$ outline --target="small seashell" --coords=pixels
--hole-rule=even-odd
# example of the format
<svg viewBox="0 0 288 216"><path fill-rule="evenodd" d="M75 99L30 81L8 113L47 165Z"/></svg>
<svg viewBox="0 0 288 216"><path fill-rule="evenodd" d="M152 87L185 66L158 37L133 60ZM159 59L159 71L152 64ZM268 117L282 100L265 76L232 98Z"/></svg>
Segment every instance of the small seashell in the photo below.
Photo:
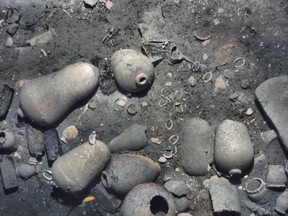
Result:
<svg viewBox="0 0 288 216"><path fill-rule="evenodd" d="M20 80L16 83L16 87L20 89L21 88L22 88L27 81L28 80L23 79L21 80Z"/></svg>
<svg viewBox="0 0 288 216"><path fill-rule="evenodd" d="M204 53L206 54L203 54L203 59L204 61L208 59L208 54Z"/></svg>
<svg viewBox="0 0 288 216"><path fill-rule="evenodd" d="M150 140L152 143L160 145L161 143L161 139L157 137L151 137Z"/></svg>
<svg viewBox="0 0 288 216"><path fill-rule="evenodd" d="M173 123L172 119L168 119L165 124L165 126L167 130L171 130L173 127Z"/></svg>
<svg viewBox="0 0 288 216"><path fill-rule="evenodd" d="M253 109L252 108L248 108L245 113L246 116L251 116L253 113Z"/></svg>
<svg viewBox="0 0 288 216"><path fill-rule="evenodd" d="M110 10L113 6L113 2L109 0L107 1L105 7L106 5L106 8Z"/></svg>
<svg viewBox="0 0 288 216"><path fill-rule="evenodd" d="M46 180L51 181L53 179L52 175L52 171L48 170L47 169L44 173L43 171L43 176Z"/></svg>
<svg viewBox="0 0 288 216"><path fill-rule="evenodd" d="M173 145L177 144L179 140L179 136L177 135L173 135L168 138L169 143L171 143Z"/></svg>
<svg viewBox="0 0 288 216"><path fill-rule="evenodd" d="M124 97L116 99L115 103L119 106L122 107L124 107L128 101L128 98L124 96Z"/></svg>
<svg viewBox="0 0 288 216"><path fill-rule="evenodd" d="M89 195L83 199L82 203L85 203L90 202L96 199L95 198L95 197L91 195Z"/></svg>
<svg viewBox="0 0 288 216"><path fill-rule="evenodd" d="M62 137L60 138L61 140L62 141L67 144L69 142L73 140L77 137L78 133L78 129L73 125L69 126L63 130Z"/></svg>
<svg viewBox="0 0 288 216"><path fill-rule="evenodd" d="M37 159L34 157L30 157L28 161L28 164L33 165L37 165L38 163Z"/></svg>
<svg viewBox="0 0 288 216"><path fill-rule="evenodd" d="M165 157L161 156L158 160L158 162L163 163L167 162L167 159Z"/></svg>
<svg viewBox="0 0 288 216"><path fill-rule="evenodd" d="M19 160L21 159L21 155L17 152L15 152L13 156L15 156L13 157Z"/></svg>
<svg viewBox="0 0 288 216"><path fill-rule="evenodd" d="M169 159L173 157L173 152L170 150L166 150L163 156L167 159Z"/></svg>
<svg viewBox="0 0 288 216"><path fill-rule="evenodd" d="M93 131L89 136L88 141L89 139L89 144L94 145L96 143L96 139L97 135L96 136L96 131Z"/></svg>

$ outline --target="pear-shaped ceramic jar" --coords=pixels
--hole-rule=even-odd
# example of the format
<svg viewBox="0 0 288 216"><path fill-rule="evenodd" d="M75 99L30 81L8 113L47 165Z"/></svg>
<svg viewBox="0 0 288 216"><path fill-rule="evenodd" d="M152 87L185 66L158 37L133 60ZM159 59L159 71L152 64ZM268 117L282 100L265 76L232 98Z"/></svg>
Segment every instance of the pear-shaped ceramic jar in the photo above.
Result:
<svg viewBox="0 0 288 216"><path fill-rule="evenodd" d="M231 175L229 176L241 175L243 171L253 164L254 158L254 152L251 141L248 131L246 127L243 123L230 120L224 120L217 128L216 132L215 143L215 148L214 157L216 167L222 172Z"/></svg>
<svg viewBox="0 0 288 216"><path fill-rule="evenodd" d="M111 63L112 69L114 73L115 79L118 86L125 91L130 92L138 92L143 90L151 86L154 78L153 65L149 58L140 52L130 49L123 49L114 53L111 59Z"/></svg>

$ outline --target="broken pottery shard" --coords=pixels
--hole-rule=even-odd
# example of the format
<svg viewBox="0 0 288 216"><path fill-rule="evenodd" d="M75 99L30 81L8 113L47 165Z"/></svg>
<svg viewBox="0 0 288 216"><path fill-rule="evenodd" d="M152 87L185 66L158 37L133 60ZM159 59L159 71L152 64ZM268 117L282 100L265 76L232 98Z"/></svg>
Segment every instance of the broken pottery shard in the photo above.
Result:
<svg viewBox="0 0 288 216"><path fill-rule="evenodd" d="M288 129L287 125L288 119L288 76L281 76L279 77L271 78L262 83L256 90L255 94L258 101L261 106L268 117L275 127L277 133L278 133L279 137L287 150L288 150Z"/></svg>
<svg viewBox="0 0 288 216"><path fill-rule="evenodd" d="M139 23L139 28L142 36L143 42L158 42L172 40L172 36L171 25L167 25L163 17L161 10L157 9L156 10L147 12L144 12L143 19L143 23Z"/></svg>
<svg viewBox="0 0 288 216"><path fill-rule="evenodd" d="M92 145L87 142L77 147L66 153L54 162L52 168L52 175L55 182L60 188L66 192L71 193L76 193L80 192L86 188L94 180L98 177L106 166L109 161L110 157L110 152L107 146L101 141L97 140L95 144Z"/></svg>
<svg viewBox="0 0 288 216"><path fill-rule="evenodd" d="M25 41L28 43L32 46L34 46L40 44L45 44L49 42L51 39L52 41L52 34L51 30L48 31L43 33L35 37L31 38L32 39Z"/></svg>
<svg viewBox="0 0 288 216"><path fill-rule="evenodd" d="M168 43L168 41L171 41L173 37L172 34L171 25L166 24L162 14L162 10L157 9L149 12L145 12L143 16L143 23L139 23L138 25L141 33L142 39L142 46L145 52L152 62L156 62L162 60L163 56L165 55L167 51L163 49Z"/></svg>
<svg viewBox="0 0 288 216"><path fill-rule="evenodd" d="M268 167L267 178L266 176L267 186L269 188L285 188L286 186L287 181L287 177L285 173L284 166L282 165L269 165Z"/></svg>
<svg viewBox="0 0 288 216"><path fill-rule="evenodd" d="M8 86L6 85L4 85L0 95L0 118L5 118L6 115L8 111L13 98L14 90Z"/></svg>
<svg viewBox="0 0 288 216"><path fill-rule="evenodd" d="M214 212L217 213L224 213L222 212L230 213L236 213L240 214L240 204L238 199L238 195L236 187L231 184L227 179L222 177L220 178L216 176L212 176L209 180L209 190L212 202Z"/></svg>
<svg viewBox="0 0 288 216"><path fill-rule="evenodd" d="M63 155L62 147L61 144L57 130L56 131L55 127L44 132L44 139L46 154L49 165L52 165L55 160L59 157Z"/></svg>
<svg viewBox="0 0 288 216"><path fill-rule="evenodd" d="M14 190L18 188L18 183L16 174L14 164L13 158L10 156L3 156L0 164L1 174L3 183L5 190Z"/></svg>
<svg viewBox="0 0 288 216"><path fill-rule="evenodd" d="M138 150L143 148L149 144L146 136L146 132L147 128L145 125L134 124L129 127L130 128L125 129L123 133L116 137L110 142L109 147L109 148L112 154L113 153L128 150Z"/></svg>
<svg viewBox="0 0 288 216"><path fill-rule="evenodd" d="M37 158L41 158L44 154L45 150L43 134L41 131L27 124L25 124L25 134L27 142L29 152L31 156Z"/></svg>
<svg viewBox="0 0 288 216"><path fill-rule="evenodd" d="M193 118L185 121L182 127L183 134L182 135L182 143L179 148L178 155L180 159L180 162L185 172L187 172L189 175L202 176L208 173L208 168L209 164L213 162L214 142L213 135L210 127L207 122L199 118Z"/></svg>

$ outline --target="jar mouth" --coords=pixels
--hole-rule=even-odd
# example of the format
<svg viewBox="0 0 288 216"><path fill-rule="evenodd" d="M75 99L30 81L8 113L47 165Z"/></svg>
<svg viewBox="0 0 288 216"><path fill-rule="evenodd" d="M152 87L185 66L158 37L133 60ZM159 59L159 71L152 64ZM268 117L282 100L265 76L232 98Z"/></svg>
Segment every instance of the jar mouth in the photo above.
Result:
<svg viewBox="0 0 288 216"><path fill-rule="evenodd" d="M256 193L257 193L262 190L265 186L265 182L260 178L256 177L251 179L247 182L245 188L246 186L246 191L251 194Z"/></svg>
<svg viewBox="0 0 288 216"><path fill-rule="evenodd" d="M242 174L242 171L239 169L233 169L229 171L229 175L232 176L238 176Z"/></svg>
<svg viewBox="0 0 288 216"><path fill-rule="evenodd" d="M148 82L148 76L144 73L140 73L136 76L135 81L136 79L136 84L139 86L145 86Z"/></svg>
<svg viewBox="0 0 288 216"><path fill-rule="evenodd" d="M5 142L7 138L6 137L6 133L3 131L1 131L0 134L0 144L4 144L4 142Z"/></svg>

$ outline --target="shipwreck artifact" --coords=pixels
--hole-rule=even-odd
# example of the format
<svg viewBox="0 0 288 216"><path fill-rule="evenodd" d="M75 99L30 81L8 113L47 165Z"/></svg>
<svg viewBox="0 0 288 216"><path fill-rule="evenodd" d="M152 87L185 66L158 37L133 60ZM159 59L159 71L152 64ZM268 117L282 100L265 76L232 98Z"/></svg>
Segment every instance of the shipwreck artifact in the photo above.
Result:
<svg viewBox="0 0 288 216"><path fill-rule="evenodd" d="M156 216L160 215L171 216L176 216L176 208L174 199L172 195L166 189L159 185L155 183L144 183L146 184L141 184L135 187L128 193L123 202L121 209L121 216L134 216L138 215L145 216Z"/></svg>
<svg viewBox="0 0 288 216"><path fill-rule="evenodd" d="M113 54L111 58L111 63L115 78L116 82L120 88L128 92L138 92L143 90L151 86L154 78L153 65L149 59L149 58L144 55L140 52L130 49L122 49Z"/></svg>
<svg viewBox="0 0 288 216"><path fill-rule="evenodd" d="M216 128L215 149L215 158L214 158L217 169L218 167L222 171L229 174L231 176L236 175L240 175L247 168L253 164L254 158L254 152L248 131L246 127L243 123L230 120L225 120Z"/></svg>
<svg viewBox="0 0 288 216"><path fill-rule="evenodd" d="M0 130L0 149L10 149L14 147L16 143L15 142L15 137L12 131L7 129L5 130Z"/></svg>
<svg viewBox="0 0 288 216"><path fill-rule="evenodd" d="M81 62L70 65L59 71L27 81L21 89L20 94L20 108L18 112L20 116L24 116L34 123L43 126L51 126L59 121L79 102L84 99L86 99L96 90L98 83L98 68L91 64Z"/></svg>
<svg viewBox="0 0 288 216"><path fill-rule="evenodd" d="M183 132L181 143L178 153L181 164L185 172L193 176L202 176L207 174L209 165L213 162L214 144L214 140L212 132L208 123L200 118L192 118L184 121L182 128L182 134Z"/></svg>
<svg viewBox="0 0 288 216"><path fill-rule="evenodd" d="M101 180L103 184L107 189L112 191L119 195L126 195L131 189L139 184L155 181L158 176L160 172L160 168L159 164L155 162L151 159L147 157L139 155L125 154L113 155L105 171L103 171L101 176Z"/></svg>
<svg viewBox="0 0 288 216"><path fill-rule="evenodd" d="M269 199L269 195L270 195L265 183L261 178L255 177L257 178L253 178L248 181L245 186L247 194L250 200L257 203L262 204L266 203Z"/></svg>
<svg viewBox="0 0 288 216"><path fill-rule="evenodd" d="M146 134L147 128L145 125L133 124L128 128L123 131L120 135L116 137L110 142L109 147L109 148L112 154L113 153L118 152L126 150L138 150L143 148L149 144L148 141Z"/></svg>
<svg viewBox="0 0 288 216"><path fill-rule="evenodd" d="M90 182L100 175L100 174L107 164L110 158L110 153L108 147L101 141L97 140L97 142L93 145L91 145L87 142L73 149L57 159L53 164L52 169L52 173L53 179L58 186L63 190L70 193L75 193L80 192L88 186Z"/></svg>
<svg viewBox="0 0 288 216"><path fill-rule="evenodd" d="M287 189L282 193L281 193L279 197L278 197L276 201L276 205L275 210L280 213L284 215L285 215L288 209L288 191Z"/></svg>
<svg viewBox="0 0 288 216"><path fill-rule="evenodd" d="M239 214L240 212L240 204L236 187L231 184L226 178L222 177L212 176L209 180L209 190L212 202L214 212L217 214L220 213L227 213L228 216L230 212L231 214L232 215Z"/></svg>

